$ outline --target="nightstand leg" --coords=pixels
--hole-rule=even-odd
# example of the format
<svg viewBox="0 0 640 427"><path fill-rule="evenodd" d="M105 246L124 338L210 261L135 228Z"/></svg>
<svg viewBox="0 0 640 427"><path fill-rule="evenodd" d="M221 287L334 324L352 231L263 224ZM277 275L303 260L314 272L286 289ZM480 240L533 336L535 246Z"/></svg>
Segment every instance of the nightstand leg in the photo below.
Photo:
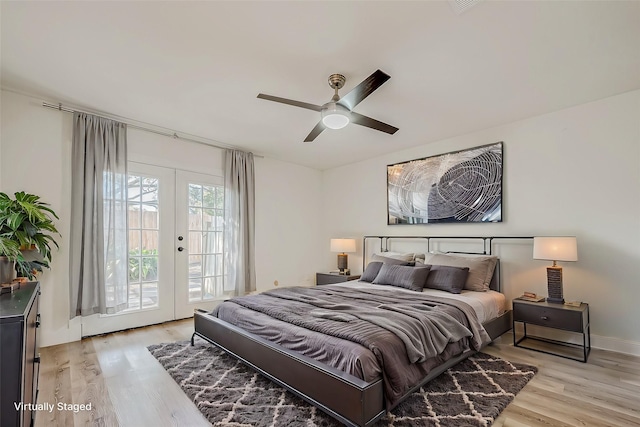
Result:
<svg viewBox="0 0 640 427"><path fill-rule="evenodd" d="M518 347L519 345L518 344L523 341L526 337L526 322L521 322L523 326L523 332L524 332L523 336L518 339L516 335L516 321L513 321L512 323L513 343L514 347Z"/></svg>
<svg viewBox="0 0 640 427"><path fill-rule="evenodd" d="M587 363L587 359L590 352L591 347L590 334L590 325L587 325L586 330L583 334L583 352L584 358L583 362Z"/></svg>

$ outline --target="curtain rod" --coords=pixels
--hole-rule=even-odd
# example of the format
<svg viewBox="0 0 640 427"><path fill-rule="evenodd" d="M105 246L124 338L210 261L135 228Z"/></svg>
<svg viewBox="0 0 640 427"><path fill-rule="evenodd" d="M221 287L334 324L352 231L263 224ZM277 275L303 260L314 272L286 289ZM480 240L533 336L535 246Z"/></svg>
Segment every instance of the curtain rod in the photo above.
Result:
<svg viewBox="0 0 640 427"><path fill-rule="evenodd" d="M147 126L143 126L133 123L132 120L124 118L115 118L107 116L63 106L60 102L58 105L42 101L42 106L64 112L73 113L78 112L118 121L125 123L128 127L160 135L204 145L222 149L235 149L247 152L245 150L235 146L223 144L206 138L196 137L202 140L199 140L180 135L175 131L163 132ZM254 154L254 157L260 158L264 158L264 156Z"/></svg>

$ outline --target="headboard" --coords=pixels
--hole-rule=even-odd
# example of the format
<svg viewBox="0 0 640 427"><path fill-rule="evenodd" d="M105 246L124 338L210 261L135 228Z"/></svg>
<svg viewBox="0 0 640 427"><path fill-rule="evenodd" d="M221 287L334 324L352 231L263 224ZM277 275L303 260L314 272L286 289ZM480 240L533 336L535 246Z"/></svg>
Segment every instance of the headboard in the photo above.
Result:
<svg viewBox="0 0 640 427"><path fill-rule="evenodd" d="M366 267L368 244L372 245L377 241L379 245L378 252L388 252L392 241L413 241L420 244L426 243L426 247L423 252L432 252L432 244L449 243L453 242L463 244L466 246L479 246L479 250L465 250L461 251L449 250L443 252L448 253L453 253L484 255L493 255L493 241L507 239L533 239L533 237L524 236L374 236L372 235L363 237L363 272ZM500 261L499 258L490 285L490 289L501 292Z"/></svg>

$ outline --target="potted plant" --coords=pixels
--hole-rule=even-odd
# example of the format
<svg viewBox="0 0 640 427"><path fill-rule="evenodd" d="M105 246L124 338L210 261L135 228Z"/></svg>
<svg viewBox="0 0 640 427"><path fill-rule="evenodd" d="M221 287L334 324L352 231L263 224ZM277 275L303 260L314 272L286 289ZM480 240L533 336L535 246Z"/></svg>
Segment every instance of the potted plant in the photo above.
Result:
<svg viewBox="0 0 640 427"><path fill-rule="evenodd" d="M14 273L14 266L15 260L22 258L22 254L17 243L6 237L0 236L0 284L10 283L13 279Z"/></svg>
<svg viewBox="0 0 640 427"><path fill-rule="evenodd" d="M50 208L48 204L41 201L39 196L22 192L16 192L13 199L4 193L0 192L0 237L3 242L0 246L0 255L6 256L10 262L14 262L17 275L33 279L37 272L41 272L43 267L49 268L49 263L51 259L51 245L59 246L51 234L59 234L53 222L53 218L59 219L55 212ZM17 245L18 253L14 252Z"/></svg>

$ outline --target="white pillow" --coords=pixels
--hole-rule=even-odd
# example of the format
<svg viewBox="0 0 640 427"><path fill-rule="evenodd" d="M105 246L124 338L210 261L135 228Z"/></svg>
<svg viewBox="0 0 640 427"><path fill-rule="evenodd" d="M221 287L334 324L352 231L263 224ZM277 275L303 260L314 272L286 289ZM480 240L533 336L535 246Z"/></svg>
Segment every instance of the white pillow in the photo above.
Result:
<svg viewBox="0 0 640 427"><path fill-rule="evenodd" d="M489 290L490 283L497 263L497 257L493 256L466 254L442 254L426 253L424 261L419 261L425 264L450 266L459 267L469 267L469 273L464 288L468 290L479 291L485 291Z"/></svg>

